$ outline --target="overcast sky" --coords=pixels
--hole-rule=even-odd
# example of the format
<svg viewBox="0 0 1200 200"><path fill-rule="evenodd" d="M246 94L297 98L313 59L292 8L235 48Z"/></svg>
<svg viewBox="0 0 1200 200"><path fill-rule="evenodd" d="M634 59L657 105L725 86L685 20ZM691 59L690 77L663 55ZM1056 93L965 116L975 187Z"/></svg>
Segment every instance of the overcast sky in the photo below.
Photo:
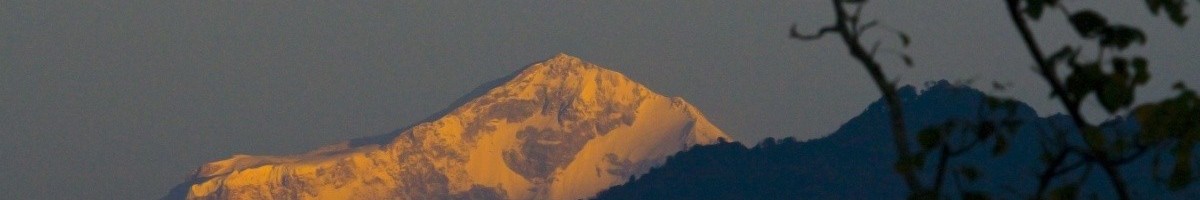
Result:
<svg viewBox="0 0 1200 200"><path fill-rule="evenodd" d="M244 1L213 3L197 1L149 1L124 3L51 1L0 2L0 161L0 199L158 199L200 164L235 154L292 154L350 138L382 134L413 124L443 108L478 85L562 52L614 69L664 95L683 97L703 111L713 123L739 140L754 142L768 136L808 139L827 135L879 97L863 70L834 38L813 42L798 42L785 37L792 23L811 31L831 21L830 4L815 1L666 1L617 4L594 1L501 3L437 1L433 3L297 3L286 1ZM1062 110L1048 98L1048 90L1032 71L1032 64L1004 12L1002 1L922 1L881 1L868 7L869 16L913 35L914 45L904 51L914 56L917 67L904 68L898 57L881 56L889 73L907 85L942 79L955 80L976 79L976 85L990 91L990 81L1013 82L1012 89L993 93L1028 101L1043 115ZM1181 80L1200 88L1199 31L1197 24L1179 29L1163 19L1150 16L1140 1L1108 1L1101 8L1113 21L1136 23L1149 32L1148 47L1128 52L1147 55L1151 60L1152 83L1140 93L1140 101L1159 99L1170 94L1169 84ZM1074 37L1061 16L1051 15L1034 27L1048 48ZM867 37L884 40L884 47L899 48L895 36L880 32ZM1200 13L1194 4L1188 13Z"/></svg>

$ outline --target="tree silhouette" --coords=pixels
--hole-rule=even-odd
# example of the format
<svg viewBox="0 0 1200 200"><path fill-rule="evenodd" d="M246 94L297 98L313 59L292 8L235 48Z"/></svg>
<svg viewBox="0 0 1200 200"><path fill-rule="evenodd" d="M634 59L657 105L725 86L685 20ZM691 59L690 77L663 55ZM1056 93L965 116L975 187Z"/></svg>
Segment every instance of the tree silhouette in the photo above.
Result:
<svg viewBox="0 0 1200 200"><path fill-rule="evenodd" d="M1076 130L1043 133L1041 154L1037 156L1045 165L1031 181L1037 183L1036 199L1053 198L1078 198L1082 181L1073 181L1068 175L1081 170L1086 172L1098 167L1103 172L1117 197L1121 199L1132 199L1131 190L1120 168L1143 157L1153 157L1154 165L1148 173L1173 190L1183 189L1199 178L1193 171L1200 161L1194 153L1200 140L1200 101L1195 92L1180 83L1173 85L1179 95L1158 102L1134 105L1135 89L1149 81L1149 62L1145 57L1124 53L1128 47L1144 45L1147 38L1141 30L1133 25L1112 23L1101 13L1090 9L1072 9L1059 0L1005 0L1005 8L1033 61L1038 73L1051 89L1053 98L1058 100L1065 109ZM921 199L943 198L947 196L943 186L948 175L973 180L979 176L977 171L970 168L948 169L947 162L966 151L982 146L993 146L994 156L1005 153L1007 133L1000 127L1013 126L1009 123L950 124L925 128L916 135L917 149L911 148L900 100L895 83L882 72L883 65L875 59L881 44L876 40L869 48L862 43L864 33L880 26L878 21L861 19L862 10L868 0L832 0L835 17L834 22L810 34L801 34L793 24L789 37L805 41L820 39L829 34L836 34L848 48L850 55L862 64L881 93L890 110L891 128L896 154L895 168L910 191L910 198ZM1028 24L1051 12L1064 15L1081 39L1088 43L1065 45L1050 54L1045 54ZM1142 125L1137 131L1105 131L1099 126L1084 120L1081 110L1084 100L1092 94L1109 116L1125 110ZM1177 26L1184 26L1189 18L1184 12L1185 0L1144 0L1150 12L1156 16L1163 15ZM962 191L961 197L967 199L987 198L986 194L976 191ZM936 159L929 178L920 178L929 157ZM1010 105L1011 99L987 97L995 108ZM889 30L896 34L905 48L911 41L907 34L898 30ZM905 65L913 66L912 57L898 52ZM1086 48L1094 49L1099 54L1091 57L1079 53ZM1082 145L1067 138L1082 137ZM1059 74L1066 71L1065 81Z"/></svg>

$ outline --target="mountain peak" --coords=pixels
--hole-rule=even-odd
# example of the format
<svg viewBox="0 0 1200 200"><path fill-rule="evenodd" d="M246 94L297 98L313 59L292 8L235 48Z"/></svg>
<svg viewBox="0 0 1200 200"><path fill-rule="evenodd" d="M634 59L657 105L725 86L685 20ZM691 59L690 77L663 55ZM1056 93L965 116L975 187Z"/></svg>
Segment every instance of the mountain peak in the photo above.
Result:
<svg viewBox="0 0 1200 200"><path fill-rule="evenodd" d="M564 52L560 52L555 55L551 58L546 61L562 61L573 62L577 62L581 61L581 59L577 57L568 54Z"/></svg>
<svg viewBox="0 0 1200 200"><path fill-rule="evenodd" d="M532 73L554 71L571 71L592 70L600 67L593 64L589 63L577 57L564 53L559 53L554 56L546 60L534 64L530 66L524 71L521 73ZM542 68L549 68L547 69L540 69Z"/></svg>
<svg viewBox="0 0 1200 200"><path fill-rule="evenodd" d="M626 105L636 103L647 97L658 96L642 85L631 80L622 74L572 56L564 53L559 53L552 58L530 65L510 80L492 89L475 101L488 103L495 99L521 99L546 104L552 107L566 105L581 107L598 106ZM462 107L474 107L469 105Z"/></svg>
<svg viewBox="0 0 1200 200"><path fill-rule="evenodd" d="M589 197L607 187L627 181L627 177L639 175L660 164L670 155L698 144L712 144L729 137L705 119L699 111L681 98L659 95L618 73L569 55L560 53L549 59L529 66L513 76L488 85L486 92L471 95L450 111L367 145L351 145L347 142L320 148L307 154L288 156L239 156L206 164L188 182L180 186L180 197L226 199L457 199L576 199Z"/></svg>
<svg viewBox="0 0 1200 200"><path fill-rule="evenodd" d="M518 77L523 76L532 76L535 74L542 74L549 76L563 78L569 78L562 76L580 75L587 71L598 70L607 72L616 73L578 58L564 53L558 53L555 56L541 62L535 63L524 69Z"/></svg>

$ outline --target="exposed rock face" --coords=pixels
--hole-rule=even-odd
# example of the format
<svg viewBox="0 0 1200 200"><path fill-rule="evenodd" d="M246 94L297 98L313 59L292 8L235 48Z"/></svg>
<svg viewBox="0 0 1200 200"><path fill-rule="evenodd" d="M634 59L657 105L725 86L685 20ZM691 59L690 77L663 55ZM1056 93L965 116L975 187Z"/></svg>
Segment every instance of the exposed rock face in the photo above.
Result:
<svg viewBox="0 0 1200 200"><path fill-rule="evenodd" d="M625 182L629 176L644 173L651 167L662 163L666 157L696 144L710 144L729 137L707 121L694 107L678 98L669 98L655 93L617 73L560 53L549 60L529 66L506 81L438 118L418 124L391 137L373 138L372 142L350 141L324 147L301 155L283 156L252 156L236 155L231 158L206 164L187 182L179 186L168 198L207 199L569 199L587 198L608 187Z"/></svg>

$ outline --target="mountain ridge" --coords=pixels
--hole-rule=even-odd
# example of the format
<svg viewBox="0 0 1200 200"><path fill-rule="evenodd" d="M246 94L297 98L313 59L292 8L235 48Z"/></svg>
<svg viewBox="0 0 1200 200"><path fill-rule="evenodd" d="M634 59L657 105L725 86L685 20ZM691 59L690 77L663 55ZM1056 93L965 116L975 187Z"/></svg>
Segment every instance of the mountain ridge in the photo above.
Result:
<svg viewBox="0 0 1200 200"><path fill-rule="evenodd" d="M794 138L768 138L751 147L735 142L698 146L671 156L664 164L633 180L598 193L594 199L893 199L907 197L908 191L894 167L897 159L890 129L890 117L885 103L880 98L830 134L816 139L798 141ZM903 86L899 91L905 110L904 117L911 133L950 122L972 124L976 122L1001 122L1006 119L1020 120L1014 132L1001 134L1006 136L1007 149L997 155L995 141L985 142L948 162L948 181L943 190L952 196L964 192L980 192L992 198L1003 199L1031 199L1036 190L1037 175L1044 166L1039 157L1043 147L1038 138L1061 130L1065 141L1082 146L1083 140L1068 116L1061 114L1039 115L1029 106L1017 100L1010 109L990 106L984 93L976 89L942 80L926 84L926 88L918 91L915 86ZM1148 199L1195 199L1200 196L1200 188L1194 186L1173 193L1148 173L1153 167L1153 156L1146 156L1135 160L1120 169L1135 196ZM1075 170L1050 184L1051 189L1077 183L1080 197L1093 195L1103 200L1115 197L1107 178L1100 170ZM1139 124L1131 118L1117 117L1099 125L1105 133L1120 134L1136 132ZM917 173L923 183L931 183L935 159L929 158ZM978 181L971 181L958 175L966 166L975 169ZM919 144L915 135L910 135L910 144ZM965 132L967 137L975 137L974 132Z"/></svg>

